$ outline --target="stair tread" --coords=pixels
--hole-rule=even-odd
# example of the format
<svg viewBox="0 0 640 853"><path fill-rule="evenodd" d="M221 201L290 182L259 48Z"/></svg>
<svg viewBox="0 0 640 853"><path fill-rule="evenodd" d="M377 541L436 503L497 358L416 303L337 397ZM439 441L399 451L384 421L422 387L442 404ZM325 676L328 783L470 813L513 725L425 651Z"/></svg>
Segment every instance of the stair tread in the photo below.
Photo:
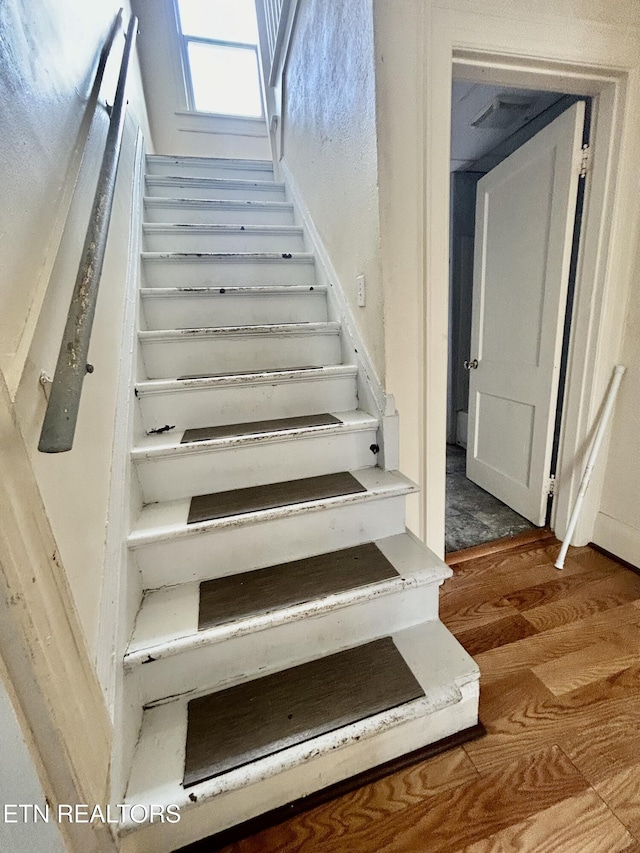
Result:
<svg viewBox="0 0 640 853"><path fill-rule="evenodd" d="M276 509L293 505L365 492L366 488L348 471L296 480L242 488L205 495L194 496L191 500L187 524L195 524L243 514Z"/></svg>
<svg viewBox="0 0 640 853"><path fill-rule="evenodd" d="M291 438L313 434L331 434L344 431L372 429L377 426L377 419L365 412L358 410L333 414L319 414L207 427L185 431L180 436L180 429L175 434L170 430L165 430L161 433L148 435L138 442L132 453L132 459L138 460L169 455L185 454L250 443L257 438L261 440Z"/></svg>
<svg viewBox="0 0 640 853"><path fill-rule="evenodd" d="M194 164L201 163L208 165L233 167L238 166L244 168L253 168L264 171L269 170L273 170L273 161L265 159L232 158L224 157L203 157L195 155L175 155L147 154L146 159L148 163Z"/></svg>
<svg viewBox="0 0 640 853"><path fill-rule="evenodd" d="M224 262L251 263L258 262L262 263L277 262L313 264L315 260L314 254L307 252L177 252L148 252L141 252L142 261L161 262L178 262L182 261L197 262L213 262L217 261Z"/></svg>
<svg viewBox="0 0 640 853"><path fill-rule="evenodd" d="M222 793L260 783L265 779L283 771L306 765L353 744L378 736L389 730L461 702L460 689L463 685L476 682L479 675L477 665L441 623L435 620L392 634L391 639L423 690L424 697L404 704L282 750L236 770L232 770L198 785L196 797L182 787L187 726L187 703L193 697L183 697L145 709L142 728L125 802L177 803L182 811L201 806ZM137 827L131 821L120 826L126 832Z"/></svg>
<svg viewBox="0 0 640 853"><path fill-rule="evenodd" d="M165 196L144 196L145 205L153 207L187 207L223 209L237 209L249 211L253 209L265 210L293 211L294 207L291 202L266 200L226 199L185 198Z"/></svg>
<svg viewBox="0 0 640 853"><path fill-rule="evenodd" d="M281 182L276 182L272 180L266 180L239 178L224 178L209 176L196 176L166 175L149 173L145 175L146 184L160 186L217 186L221 188L258 189L274 190L281 191L284 195L285 185Z"/></svg>
<svg viewBox="0 0 640 853"><path fill-rule="evenodd" d="M235 224L197 223L163 223L143 222L143 229L145 233L151 233L197 231L207 234L231 233L248 234L303 235L303 228L295 225L245 224L247 225Z"/></svg>
<svg viewBox="0 0 640 853"><path fill-rule="evenodd" d="M307 379L311 380L329 377L352 376L357 376L357 369L356 365L340 364L338 365L326 365L321 367L301 366L289 369L268 369L257 371L233 373L207 374L171 379L146 380L136 383L136 391L139 396L164 392L168 392L233 384L254 384L252 383L295 381Z"/></svg>
<svg viewBox="0 0 640 853"><path fill-rule="evenodd" d="M129 667L148 661L149 657L157 660L209 642L222 642L228 637L261 630L312 614L317 615L328 610L352 605L381 595L430 584L439 584L453 572L432 552L408 534L402 533L371 542L394 570L386 579L370 580L358 584L354 581L348 588L325 584L318 573L319 584L302 596L291 597L289 592L273 598L268 608L261 606L240 616L236 613L234 621L204 628L199 624L200 582L196 581L158 589L149 590L145 593L125 659ZM305 565L317 566L333 559L343 551L323 554L286 564L300 575ZM243 579L263 573L267 579L272 566L238 575L227 576L226 583L243 583Z"/></svg>
<svg viewBox="0 0 640 853"><path fill-rule="evenodd" d="M289 296L299 294L325 294L327 290L326 285L229 285L224 287L219 286L144 288L140 289L141 296L146 299L161 298L176 298L188 296L216 297L245 295L249 296L264 295L274 295Z"/></svg>
<svg viewBox="0 0 640 853"><path fill-rule="evenodd" d="M341 327L340 322L316 322L278 323L180 329L142 330L137 333L140 341L187 340L199 337L228 337L240 335L273 335L284 334L288 335L327 334L336 335L340 333Z"/></svg>
<svg viewBox="0 0 640 853"><path fill-rule="evenodd" d="M183 785L189 787L266 756L424 696L424 691L396 648L391 638L387 637L193 700L189 701L185 767Z"/></svg>
<svg viewBox="0 0 640 853"><path fill-rule="evenodd" d="M207 521L197 524L187 524L190 503L188 499L149 504L144 507L128 539L129 545L134 548L149 542L172 540L199 533L204 527L216 528L260 521L284 515L288 516L344 504L410 494L417 490L415 484L399 472L385 471L377 467L360 469L352 473L354 477L364 487L364 491L348 495L339 495L335 497L307 501L299 504L258 511Z"/></svg>

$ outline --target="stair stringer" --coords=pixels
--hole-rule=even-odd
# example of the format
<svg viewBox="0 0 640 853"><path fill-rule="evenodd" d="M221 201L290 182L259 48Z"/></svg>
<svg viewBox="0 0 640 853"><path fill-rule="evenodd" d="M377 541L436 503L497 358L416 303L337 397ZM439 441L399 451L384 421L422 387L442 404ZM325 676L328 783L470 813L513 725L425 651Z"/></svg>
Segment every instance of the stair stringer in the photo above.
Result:
<svg viewBox="0 0 640 853"><path fill-rule="evenodd" d="M358 366L357 381L357 393L360 407L379 420L378 439L379 452L378 465L385 470L395 470L399 468L399 435L398 416L393 395L386 392L378 376L367 348L361 335L353 312L346 299L342 285L299 187L285 160L281 160L279 164L289 200L293 203L297 221L302 223L309 251L315 255L317 282L327 287L329 319L340 323L342 328L341 341L344 364L352 364Z"/></svg>

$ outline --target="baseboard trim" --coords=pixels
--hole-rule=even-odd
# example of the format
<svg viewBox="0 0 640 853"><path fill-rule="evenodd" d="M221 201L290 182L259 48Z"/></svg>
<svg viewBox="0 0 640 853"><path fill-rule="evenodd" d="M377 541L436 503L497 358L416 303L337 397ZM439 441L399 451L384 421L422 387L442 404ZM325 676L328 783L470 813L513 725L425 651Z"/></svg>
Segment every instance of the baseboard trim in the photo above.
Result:
<svg viewBox="0 0 640 853"><path fill-rule="evenodd" d="M640 563L640 530L600 511L596 517L592 538L593 543L617 560L635 569Z"/></svg>
<svg viewBox="0 0 640 853"><path fill-rule="evenodd" d="M591 541L588 546L597 552L605 556L609 559L639 575L640 575L640 566L637 566L609 551L603 547Z"/></svg>
<svg viewBox="0 0 640 853"><path fill-rule="evenodd" d="M212 853L283 822L385 777L483 736L487 733L484 725L480 722L448 737L334 784L304 797L260 815L194 843L174 851L174 853Z"/></svg>
<svg viewBox="0 0 640 853"><path fill-rule="evenodd" d="M502 538L494 541L481 544L447 554L445 558L447 565L452 566L483 557L539 543L556 541L560 544L551 530L545 527L524 531L514 536Z"/></svg>

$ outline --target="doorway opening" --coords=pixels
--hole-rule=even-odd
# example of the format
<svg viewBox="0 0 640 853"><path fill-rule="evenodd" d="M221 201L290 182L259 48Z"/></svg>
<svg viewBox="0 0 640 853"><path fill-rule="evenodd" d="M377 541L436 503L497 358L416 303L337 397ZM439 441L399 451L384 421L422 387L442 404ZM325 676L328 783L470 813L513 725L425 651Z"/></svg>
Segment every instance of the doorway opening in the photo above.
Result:
<svg viewBox="0 0 640 853"><path fill-rule="evenodd" d="M451 138L449 340L447 387L447 442L445 552L450 552L508 537L550 523L553 485L557 462L585 180L579 180L583 147L589 143L590 99L561 93L453 80L452 86Z"/></svg>

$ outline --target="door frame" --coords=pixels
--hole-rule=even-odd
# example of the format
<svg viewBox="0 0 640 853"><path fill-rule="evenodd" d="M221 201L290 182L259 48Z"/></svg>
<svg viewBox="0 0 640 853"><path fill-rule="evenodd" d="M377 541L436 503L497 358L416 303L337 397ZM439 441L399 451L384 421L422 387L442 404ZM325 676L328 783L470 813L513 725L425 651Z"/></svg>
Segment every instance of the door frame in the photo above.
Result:
<svg viewBox="0 0 640 853"><path fill-rule="evenodd" d="M593 107L591 138L592 162L586 190L557 471L557 484L551 524L560 539L565 533L596 419L621 344L625 307L632 276L638 230L638 206L634 190L640 153L640 70L638 29L528 11L507 13L499 0L463 0L434 0L425 11L422 36L423 52L422 79L424 192L423 319L421 332L425 357L421 395L420 537L437 553L443 555L444 531L448 341L442 331L448 329L449 201L449 164L452 79L549 90L592 97ZM603 464L594 476L573 541L582 545L591 539L603 481Z"/></svg>

